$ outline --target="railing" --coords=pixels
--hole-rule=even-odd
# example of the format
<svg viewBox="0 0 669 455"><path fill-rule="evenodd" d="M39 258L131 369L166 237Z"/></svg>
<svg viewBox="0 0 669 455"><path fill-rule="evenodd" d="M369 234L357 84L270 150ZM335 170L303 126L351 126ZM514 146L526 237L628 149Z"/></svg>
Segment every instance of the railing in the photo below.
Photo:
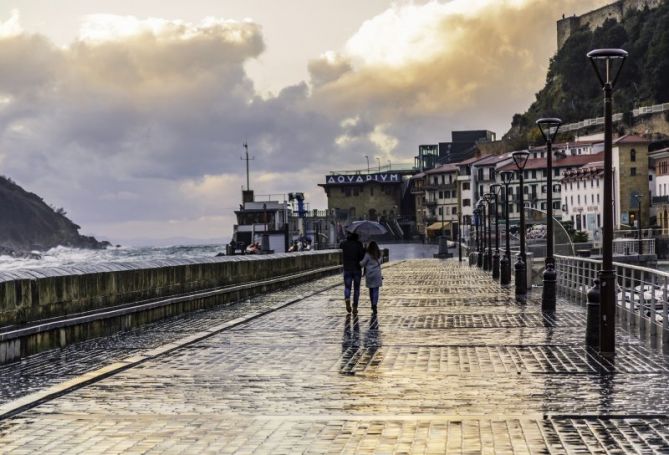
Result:
<svg viewBox="0 0 669 455"><path fill-rule="evenodd" d="M653 269L615 262L613 264L616 275L616 305L634 315L637 320L651 323L658 327L662 327L665 331L669 330L668 310L669 306L669 273ZM577 257L556 255L557 288L560 295L573 301L585 304L587 300L587 292L593 285L602 266L601 261L592 259Z"/></svg>
<svg viewBox="0 0 669 455"><path fill-rule="evenodd" d="M378 166L376 165L371 165L367 168L351 170L334 170L330 171L330 175L357 175L362 174L362 175L378 173L384 172L403 171L414 171L418 172L415 166L411 163L390 163L392 164Z"/></svg>
<svg viewBox="0 0 669 455"><path fill-rule="evenodd" d="M653 196L652 199L652 204L664 204L669 203L669 195L663 195L661 196Z"/></svg>
<svg viewBox="0 0 669 455"><path fill-rule="evenodd" d="M639 254L639 239L629 238L624 239L615 239L613 244L614 248L613 255L634 255ZM655 238L645 239L641 239L642 254L647 255L655 255Z"/></svg>
<svg viewBox="0 0 669 455"><path fill-rule="evenodd" d="M660 113L665 111L669 111L669 103L659 104L650 106L646 106L635 109L633 109L632 114L635 117L642 115L645 115L655 113Z"/></svg>

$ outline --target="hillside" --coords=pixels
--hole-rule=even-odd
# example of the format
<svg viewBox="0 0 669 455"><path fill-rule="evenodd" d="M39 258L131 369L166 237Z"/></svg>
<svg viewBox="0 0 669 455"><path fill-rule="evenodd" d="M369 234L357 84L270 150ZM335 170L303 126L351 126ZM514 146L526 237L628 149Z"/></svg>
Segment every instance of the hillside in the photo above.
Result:
<svg viewBox="0 0 669 455"><path fill-rule="evenodd" d="M109 246L108 242L98 242L95 238L80 235L78 231L80 227L67 218L63 210L54 210L44 202L42 198L33 193L28 192L7 178L0 177L0 254L11 254L20 255L33 250L45 250L59 245L72 247L97 249Z"/></svg>
<svg viewBox="0 0 669 455"><path fill-rule="evenodd" d="M614 112L629 112L635 107L655 104L669 101L669 9L669 0L665 0L656 8L628 12L621 23L609 19L600 27L594 30L583 27L571 35L550 62L545 87L536 94L536 99L526 113L514 115L511 128L504 138L514 147L541 142L539 132L534 126L534 121L541 116L558 116L566 123L603 116L602 91L586 56L587 52L596 48L622 48L628 51L629 55L614 92Z"/></svg>

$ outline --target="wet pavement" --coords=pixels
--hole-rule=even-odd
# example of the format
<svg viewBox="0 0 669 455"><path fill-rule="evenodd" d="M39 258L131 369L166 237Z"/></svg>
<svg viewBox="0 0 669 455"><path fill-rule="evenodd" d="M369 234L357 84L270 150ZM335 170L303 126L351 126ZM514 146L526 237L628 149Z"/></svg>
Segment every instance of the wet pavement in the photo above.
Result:
<svg viewBox="0 0 669 455"><path fill-rule="evenodd" d="M523 305L515 303L511 290L502 290L480 271L452 261L412 260L386 267L378 318L372 317L364 294L358 318L346 315L339 289L326 289L339 279L335 277L312 282L308 289L325 291L140 364L0 422L0 453L516 453L669 453L669 359L620 330L615 363L583 349L585 318L583 308L560 301L556 317L544 317L536 300ZM180 330L199 330L226 317L225 308L159 324L146 343L126 343L135 352L174 339ZM67 358L51 365L55 377ZM286 295L272 294L265 297L274 304ZM254 304L265 305L260 297Z"/></svg>

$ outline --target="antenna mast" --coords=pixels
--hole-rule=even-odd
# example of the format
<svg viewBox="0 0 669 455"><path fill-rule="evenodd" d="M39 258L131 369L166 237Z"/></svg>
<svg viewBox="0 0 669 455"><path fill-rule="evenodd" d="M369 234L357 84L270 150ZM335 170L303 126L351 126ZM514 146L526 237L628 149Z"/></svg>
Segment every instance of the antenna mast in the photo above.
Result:
<svg viewBox="0 0 669 455"><path fill-rule="evenodd" d="M249 161L256 159L254 157L249 159L248 146L247 141L245 140L243 144L243 146L245 150L245 157L241 158L240 159L246 162L246 191L250 190L249 166Z"/></svg>

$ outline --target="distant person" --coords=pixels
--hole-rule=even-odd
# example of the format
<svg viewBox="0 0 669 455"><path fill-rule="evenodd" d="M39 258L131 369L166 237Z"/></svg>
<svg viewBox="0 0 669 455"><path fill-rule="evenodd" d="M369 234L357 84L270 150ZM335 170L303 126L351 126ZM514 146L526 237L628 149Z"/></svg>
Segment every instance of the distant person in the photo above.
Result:
<svg viewBox="0 0 669 455"><path fill-rule="evenodd" d="M343 251L343 261L344 291L346 310L349 314L352 310L356 314L359 301L360 285L362 273L360 262L365 256L365 250L356 233L349 233L346 240L341 243L340 247ZM351 288L353 285L353 306L351 306Z"/></svg>
<svg viewBox="0 0 669 455"><path fill-rule="evenodd" d="M376 242L371 241L367 247L366 253L359 265L365 269L366 288L369 288L369 292L371 304L372 312L376 316L377 310L377 306L379 298L380 289L383 280L381 268L381 252Z"/></svg>

